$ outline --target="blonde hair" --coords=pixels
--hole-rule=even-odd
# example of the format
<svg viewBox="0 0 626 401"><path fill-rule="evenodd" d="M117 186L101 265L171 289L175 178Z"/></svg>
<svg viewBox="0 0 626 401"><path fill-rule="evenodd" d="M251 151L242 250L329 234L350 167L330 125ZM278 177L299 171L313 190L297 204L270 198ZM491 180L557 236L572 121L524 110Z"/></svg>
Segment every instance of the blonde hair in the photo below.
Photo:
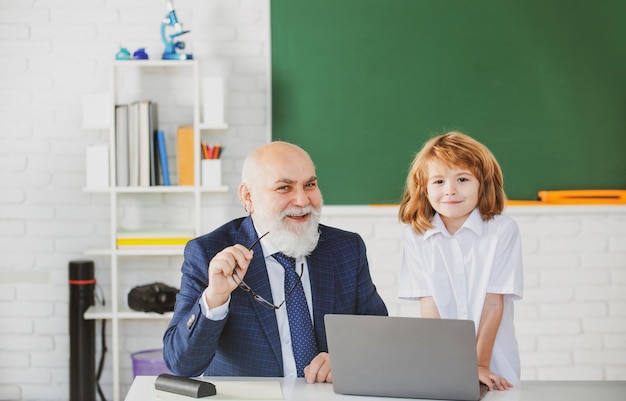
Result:
<svg viewBox="0 0 626 401"><path fill-rule="evenodd" d="M434 161L456 166L467 169L477 178L480 184L479 191L478 209L483 220L487 221L503 211L506 200L503 185L503 177L501 169L496 159L487 147L469 136L459 132L451 132L433 138L426 142L413 161L407 177L404 194L399 209L399 218L401 222L411 225L416 233L421 235L428 229L433 227L432 220L436 212L431 205L428 199L427 187L428 177L428 163Z"/></svg>

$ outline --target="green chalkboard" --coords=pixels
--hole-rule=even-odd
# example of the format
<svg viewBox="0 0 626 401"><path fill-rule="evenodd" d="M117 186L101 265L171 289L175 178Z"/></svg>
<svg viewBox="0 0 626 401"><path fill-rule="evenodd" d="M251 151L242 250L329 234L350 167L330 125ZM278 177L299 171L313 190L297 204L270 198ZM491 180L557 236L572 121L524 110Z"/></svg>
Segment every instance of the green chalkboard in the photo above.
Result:
<svg viewBox="0 0 626 401"><path fill-rule="evenodd" d="M464 132L486 144L499 160L505 175L505 189L510 199L536 199L539 190L578 189L626 189L626 0L271 0L272 89L273 139L291 141L308 150L315 162L326 205L399 203L410 161L429 137L455 129Z"/></svg>

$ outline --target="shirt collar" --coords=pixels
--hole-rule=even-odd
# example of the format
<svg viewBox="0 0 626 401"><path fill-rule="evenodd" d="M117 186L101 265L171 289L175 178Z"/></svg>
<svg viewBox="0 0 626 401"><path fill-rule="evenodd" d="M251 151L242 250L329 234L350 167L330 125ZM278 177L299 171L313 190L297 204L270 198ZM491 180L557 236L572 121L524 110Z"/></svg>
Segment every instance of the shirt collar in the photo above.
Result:
<svg viewBox="0 0 626 401"><path fill-rule="evenodd" d="M468 229L475 233L477 236L481 236L483 231L483 221L478 208L475 208L468 217L461 228L456 233L460 232L464 229ZM424 239L436 234L440 233L444 235L449 237L451 236L445 227L445 225L440 217L439 213L436 213L432 220L433 227L427 230L424 234Z"/></svg>
<svg viewBox="0 0 626 401"><path fill-rule="evenodd" d="M478 208L475 208L470 215L462 227L462 228L466 228L474 232L477 236L481 236L483 231L484 222Z"/></svg>

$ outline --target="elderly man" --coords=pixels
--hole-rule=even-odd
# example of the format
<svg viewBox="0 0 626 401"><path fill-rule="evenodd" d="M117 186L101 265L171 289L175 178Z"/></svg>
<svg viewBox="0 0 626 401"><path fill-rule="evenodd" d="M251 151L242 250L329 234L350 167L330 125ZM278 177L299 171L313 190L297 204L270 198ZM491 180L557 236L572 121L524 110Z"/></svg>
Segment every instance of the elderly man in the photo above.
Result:
<svg viewBox="0 0 626 401"><path fill-rule="evenodd" d="M305 377L307 382L332 382L332 378L323 317L328 313L387 315L387 310L371 279L364 242L358 234L318 224L323 201L312 160L302 148L285 142L272 142L253 151L245 160L238 192L240 200L249 216L231 221L211 232L190 241L185 248L181 284L172 320L164 336L164 357L169 369L179 376L266 376Z"/></svg>

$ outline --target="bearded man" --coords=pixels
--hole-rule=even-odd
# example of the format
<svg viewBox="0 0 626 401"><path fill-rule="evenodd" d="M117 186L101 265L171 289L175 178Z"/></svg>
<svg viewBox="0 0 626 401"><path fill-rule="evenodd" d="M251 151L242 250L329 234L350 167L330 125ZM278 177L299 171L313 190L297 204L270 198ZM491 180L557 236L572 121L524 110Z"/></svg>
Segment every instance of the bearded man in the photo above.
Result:
<svg viewBox="0 0 626 401"><path fill-rule="evenodd" d="M185 247L180 290L177 298L173 317L164 335L164 358L169 369L178 376L237 376L304 377L308 383L333 381L326 340L324 314L354 314L387 315L387 310L371 279L364 242L358 234L319 224L323 201L313 163L307 152L295 145L284 142L272 142L253 151L245 160L238 192L240 200L249 216L236 219L209 233L191 240ZM305 311L296 320L297 304ZM289 262L294 270L288 279Z"/></svg>

